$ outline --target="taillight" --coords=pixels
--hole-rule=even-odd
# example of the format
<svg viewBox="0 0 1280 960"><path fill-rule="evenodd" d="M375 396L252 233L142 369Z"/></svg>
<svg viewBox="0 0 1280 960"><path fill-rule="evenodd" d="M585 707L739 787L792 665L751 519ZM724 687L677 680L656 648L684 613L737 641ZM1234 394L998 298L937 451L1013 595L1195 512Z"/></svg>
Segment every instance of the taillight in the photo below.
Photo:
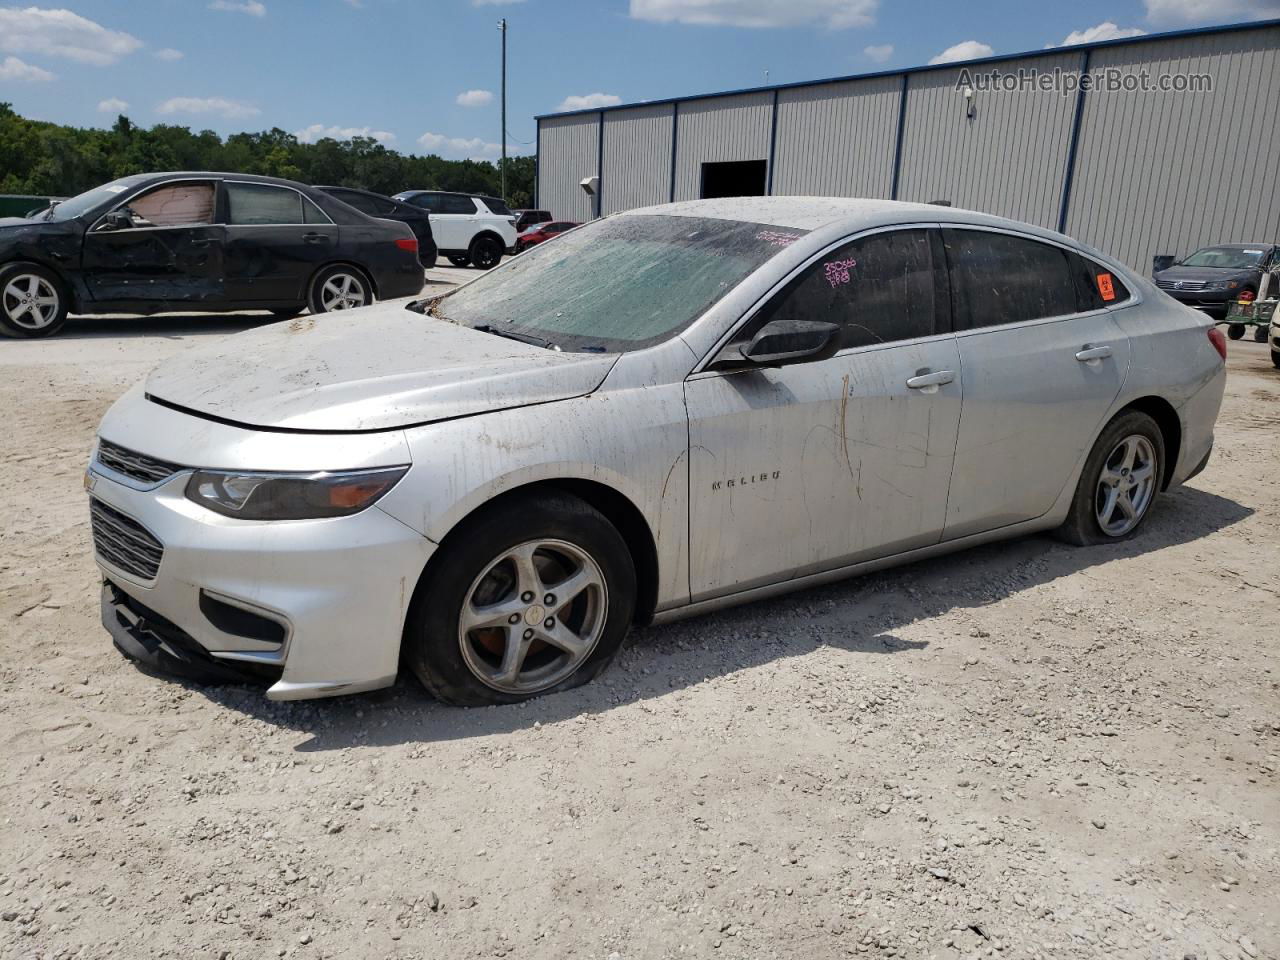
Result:
<svg viewBox="0 0 1280 960"><path fill-rule="evenodd" d="M1220 356L1225 361L1227 357L1227 349L1226 338L1221 330L1215 326L1208 329L1207 334L1209 340Z"/></svg>
<svg viewBox="0 0 1280 960"><path fill-rule="evenodd" d="M1247 290L1242 291L1238 298L1239 301L1247 303L1255 301L1256 294L1253 290Z"/></svg>
<svg viewBox="0 0 1280 960"><path fill-rule="evenodd" d="M416 238L411 237L407 238L396 238L394 242L399 249L415 253L418 251L419 246Z"/></svg>

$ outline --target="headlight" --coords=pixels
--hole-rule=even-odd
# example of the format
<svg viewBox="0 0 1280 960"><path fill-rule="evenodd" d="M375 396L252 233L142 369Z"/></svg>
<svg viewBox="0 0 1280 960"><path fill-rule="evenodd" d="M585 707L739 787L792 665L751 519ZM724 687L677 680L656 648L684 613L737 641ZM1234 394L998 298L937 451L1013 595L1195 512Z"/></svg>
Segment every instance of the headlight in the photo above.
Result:
<svg viewBox="0 0 1280 960"><path fill-rule="evenodd" d="M407 471L408 465L370 470L302 473L257 473L199 470L192 475L186 487L187 498L223 516L249 520L288 520L338 517L356 513L370 506L394 486Z"/></svg>
<svg viewBox="0 0 1280 960"><path fill-rule="evenodd" d="M1234 280L1225 280L1223 281L1211 281L1206 284L1204 289L1209 290L1224 290L1228 291L1236 289L1239 285L1239 282Z"/></svg>

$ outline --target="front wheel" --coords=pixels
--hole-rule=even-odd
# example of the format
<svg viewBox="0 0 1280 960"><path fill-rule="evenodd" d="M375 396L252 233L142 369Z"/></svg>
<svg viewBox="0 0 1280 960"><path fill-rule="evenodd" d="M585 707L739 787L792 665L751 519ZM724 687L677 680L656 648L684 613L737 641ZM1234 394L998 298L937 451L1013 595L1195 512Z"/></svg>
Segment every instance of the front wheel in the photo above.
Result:
<svg viewBox="0 0 1280 960"><path fill-rule="evenodd" d="M323 270L313 278L308 303L311 314L318 314L367 306L374 300L368 281L361 272L352 267L337 265Z"/></svg>
<svg viewBox="0 0 1280 960"><path fill-rule="evenodd" d="M629 627L635 607L636 575L630 552L616 528L598 511L579 499L561 493L511 498L481 512L449 536L414 594L404 640L405 661L429 692L444 702L462 706L509 704L583 684L598 675L614 657Z"/></svg>
<svg viewBox="0 0 1280 960"><path fill-rule="evenodd" d="M1132 536L1144 522L1158 493L1163 476L1165 453L1163 437L1156 422L1144 412L1132 411L1119 416L1104 429L1086 461L1066 520L1057 532L1065 540L1080 546L1117 541Z"/></svg>
<svg viewBox="0 0 1280 960"><path fill-rule="evenodd" d="M479 269L488 270L498 265L501 260L504 250L502 244L492 237L483 236L476 239L471 246L470 253L471 262Z"/></svg>
<svg viewBox="0 0 1280 960"><path fill-rule="evenodd" d="M449 255L448 260L456 267L462 268L468 266L471 262L469 257L465 255Z"/></svg>
<svg viewBox="0 0 1280 960"><path fill-rule="evenodd" d="M1239 340L1244 336L1245 330L1245 325L1241 324L1228 324L1227 334L1230 339L1235 340Z"/></svg>
<svg viewBox="0 0 1280 960"><path fill-rule="evenodd" d="M1274 350L1274 348L1271 352L1271 358L1274 366L1280 369L1280 351Z"/></svg>
<svg viewBox="0 0 1280 960"><path fill-rule="evenodd" d="M68 309L68 303L58 279L52 272L38 265L30 264L0 269L0 331L12 337L25 338L40 338L56 334L64 325Z"/></svg>

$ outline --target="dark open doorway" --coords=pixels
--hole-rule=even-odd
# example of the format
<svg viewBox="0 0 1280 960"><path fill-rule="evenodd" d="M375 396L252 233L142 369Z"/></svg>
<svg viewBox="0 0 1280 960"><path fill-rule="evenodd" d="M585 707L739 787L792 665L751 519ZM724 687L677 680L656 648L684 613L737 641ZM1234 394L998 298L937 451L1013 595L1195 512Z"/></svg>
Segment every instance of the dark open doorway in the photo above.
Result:
<svg viewBox="0 0 1280 960"><path fill-rule="evenodd" d="M701 175L701 197L705 199L727 197L752 196L765 196L767 163L764 159L750 161L716 162L703 163Z"/></svg>

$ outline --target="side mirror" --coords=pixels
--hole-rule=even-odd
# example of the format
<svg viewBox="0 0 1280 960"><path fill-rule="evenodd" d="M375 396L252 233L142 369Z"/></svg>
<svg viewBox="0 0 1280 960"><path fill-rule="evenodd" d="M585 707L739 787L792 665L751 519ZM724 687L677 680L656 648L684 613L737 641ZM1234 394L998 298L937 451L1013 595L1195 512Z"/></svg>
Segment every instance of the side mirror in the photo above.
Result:
<svg viewBox="0 0 1280 960"><path fill-rule="evenodd" d="M98 228L99 230L108 231L115 231L125 229L131 229L133 225L131 216L127 209L112 210L104 216Z"/></svg>
<svg viewBox="0 0 1280 960"><path fill-rule="evenodd" d="M749 344L741 348L742 357L753 364L764 366L777 365L789 362L814 362L827 359L835 355L839 348L840 325L831 322L783 319L770 322L760 329Z"/></svg>
<svg viewBox="0 0 1280 960"><path fill-rule="evenodd" d="M1153 258L1153 273L1158 273L1172 266L1176 258L1172 255L1155 255Z"/></svg>

